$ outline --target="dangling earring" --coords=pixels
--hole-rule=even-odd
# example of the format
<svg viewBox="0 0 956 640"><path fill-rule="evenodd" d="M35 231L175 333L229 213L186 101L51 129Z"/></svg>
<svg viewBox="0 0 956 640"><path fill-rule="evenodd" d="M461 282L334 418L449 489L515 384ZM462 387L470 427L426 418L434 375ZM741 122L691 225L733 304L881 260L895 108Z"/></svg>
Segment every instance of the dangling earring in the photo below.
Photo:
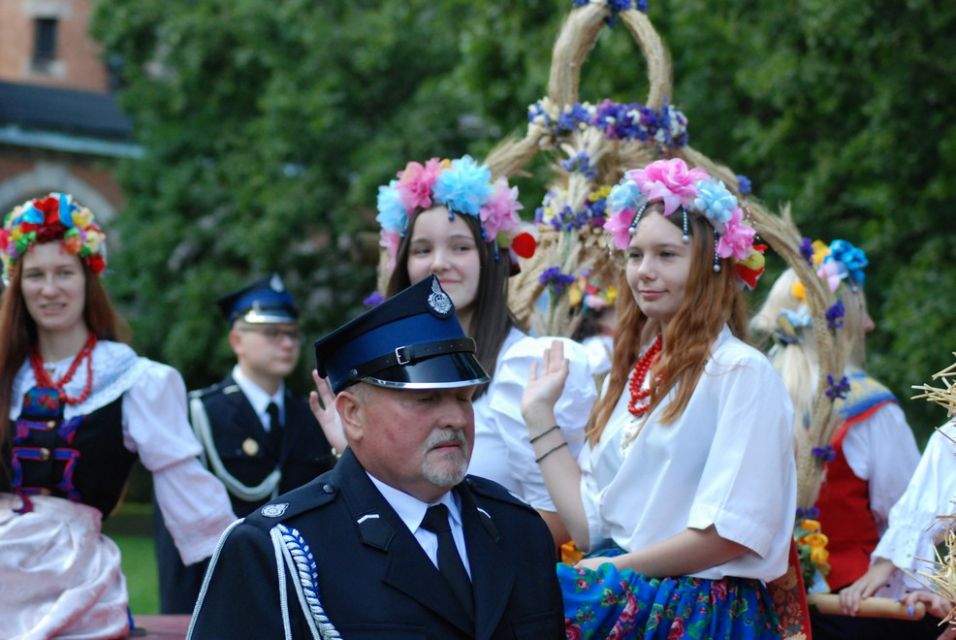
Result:
<svg viewBox="0 0 956 640"><path fill-rule="evenodd" d="M682 216L682 221L683 233L682 238L684 243L686 244L689 242L688 221L687 211L685 207L681 206Z"/></svg>

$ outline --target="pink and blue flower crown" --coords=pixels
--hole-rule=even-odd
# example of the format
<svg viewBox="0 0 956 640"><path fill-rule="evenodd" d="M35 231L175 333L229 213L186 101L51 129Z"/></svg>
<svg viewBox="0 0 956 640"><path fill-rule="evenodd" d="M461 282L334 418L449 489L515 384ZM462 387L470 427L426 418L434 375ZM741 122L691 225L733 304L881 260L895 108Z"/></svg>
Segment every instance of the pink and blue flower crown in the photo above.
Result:
<svg viewBox="0 0 956 640"><path fill-rule="evenodd" d="M35 244L59 240L67 252L78 257L85 262L96 275L100 274L106 268L106 248L105 235L96 223L92 211L76 203L71 195L63 193L51 193L46 196L26 201L5 215L0 235L0 256L3 266L3 277L6 282L13 265Z"/></svg>
<svg viewBox="0 0 956 640"><path fill-rule="evenodd" d="M627 171L623 179L611 189L608 199L609 216L603 227L611 234L614 245L620 249L626 249L643 214L649 205L660 202L663 206L663 215L669 216L680 210L683 217L683 240L689 241L687 215L691 210L702 214L714 228L716 240L714 270L720 271L718 259L733 258L737 275L749 288L754 288L764 269L763 245L754 245L755 229L743 221L744 213L737 199L720 180L711 176L701 168L689 168L681 158L654 161L641 169Z"/></svg>
<svg viewBox="0 0 956 640"><path fill-rule="evenodd" d="M510 186L504 176L493 181L490 169L467 155L455 160L432 158L424 164L412 161L387 185L378 188L376 221L381 225L381 244L389 252L389 268L394 268L394 261L400 241L407 232L412 217L418 212L437 206L446 206L450 217L456 214L473 216L479 220L483 241L495 243L495 248L509 248L525 259L534 253L533 238L518 233L522 221L517 212L523 207L518 200L518 188Z"/></svg>

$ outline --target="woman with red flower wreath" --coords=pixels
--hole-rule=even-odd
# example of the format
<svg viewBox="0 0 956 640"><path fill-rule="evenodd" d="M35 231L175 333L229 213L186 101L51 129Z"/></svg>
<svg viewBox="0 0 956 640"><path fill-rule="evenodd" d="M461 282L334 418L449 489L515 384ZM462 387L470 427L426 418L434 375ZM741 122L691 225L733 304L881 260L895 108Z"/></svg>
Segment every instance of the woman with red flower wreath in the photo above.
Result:
<svg viewBox="0 0 956 640"><path fill-rule="evenodd" d="M98 278L106 266L105 237L90 212L66 194L52 194L26 202L5 216L0 242L5 284L0 311L0 414L9 417L8 426L0 430L0 582L4 587L0 605L0 638L119 638L129 634L128 596L116 544L101 534L101 522L119 502L136 457L152 472L157 498L185 563L192 564L212 555L219 536L234 518L225 489L196 459L201 450L187 422L185 385L175 369L137 356L129 347L116 341L119 321Z"/></svg>
<svg viewBox="0 0 956 640"><path fill-rule="evenodd" d="M564 524L586 557L573 566L558 564L569 638L646 638L779 639L781 626L765 584L787 570L796 498L795 466L791 440L792 412L782 383L765 356L746 343L746 309L741 292L763 270L759 247L753 247L754 229L744 222L744 209L721 181L679 159L670 158L628 172L607 198L611 214L605 226L628 257L619 290L632 293L620 296L612 368L588 426L588 442L576 459L555 430L554 402L568 372L561 343L555 343L531 374L521 405L540 468Z"/></svg>

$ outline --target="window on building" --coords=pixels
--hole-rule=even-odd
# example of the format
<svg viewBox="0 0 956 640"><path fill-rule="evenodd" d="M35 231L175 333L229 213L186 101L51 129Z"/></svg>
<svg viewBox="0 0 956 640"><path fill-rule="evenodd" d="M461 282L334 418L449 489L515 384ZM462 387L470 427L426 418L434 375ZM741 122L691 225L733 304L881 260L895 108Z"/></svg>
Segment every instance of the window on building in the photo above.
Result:
<svg viewBox="0 0 956 640"><path fill-rule="evenodd" d="M56 59L58 19L54 18L37 18L34 22L35 27L34 32L34 44L32 61L34 69L38 71L46 71L49 67Z"/></svg>

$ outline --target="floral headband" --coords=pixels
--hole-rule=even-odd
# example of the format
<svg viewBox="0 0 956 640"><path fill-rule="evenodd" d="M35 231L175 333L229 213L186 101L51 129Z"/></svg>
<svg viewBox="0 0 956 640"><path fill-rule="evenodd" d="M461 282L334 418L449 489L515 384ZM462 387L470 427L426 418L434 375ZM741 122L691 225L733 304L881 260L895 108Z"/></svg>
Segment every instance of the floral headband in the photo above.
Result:
<svg viewBox="0 0 956 640"><path fill-rule="evenodd" d="M818 240L811 243L808 238L804 238L801 248L801 253L811 266L816 267L818 276L826 281L831 291L835 291L844 279L852 291L863 287L865 283L865 268L868 264L868 260L864 251L846 240L838 239L832 241L829 246Z"/></svg>
<svg viewBox="0 0 956 640"><path fill-rule="evenodd" d="M763 245L754 245L755 229L743 221L743 211L736 198L720 180L711 176L701 168L689 168L682 159L675 159L654 161L642 169L628 171L620 182L612 189L608 199L609 216L603 227L611 234L615 246L622 250L626 248L643 214L649 205L655 202L663 203L665 217L681 210L683 218L683 240L689 242L687 213L695 210L703 215L714 228L716 240L714 270L720 271L719 258L732 258L738 277L752 290L764 270Z"/></svg>
<svg viewBox="0 0 956 640"><path fill-rule="evenodd" d="M46 196L27 201L6 214L0 234L0 257L3 263L3 271L5 280L15 264L34 244L60 240L65 250L83 260L96 275L101 274L107 265L105 235L95 222L93 213L87 208L77 204L71 195L63 193L51 193Z"/></svg>
<svg viewBox="0 0 956 640"><path fill-rule="evenodd" d="M389 269L394 268L394 262L400 240L407 232L411 218L418 212L436 206L446 206L450 219L456 214L473 216L479 220L483 240L494 243L496 254L499 247L507 247L518 256L529 258L534 253L535 241L529 233L518 233L521 221L517 213L523 207L518 200L518 187L510 187L503 176L492 182L490 169L467 155L455 160L432 158L424 164L412 161L388 185L379 187L376 219L381 226L381 244L389 252Z"/></svg>

